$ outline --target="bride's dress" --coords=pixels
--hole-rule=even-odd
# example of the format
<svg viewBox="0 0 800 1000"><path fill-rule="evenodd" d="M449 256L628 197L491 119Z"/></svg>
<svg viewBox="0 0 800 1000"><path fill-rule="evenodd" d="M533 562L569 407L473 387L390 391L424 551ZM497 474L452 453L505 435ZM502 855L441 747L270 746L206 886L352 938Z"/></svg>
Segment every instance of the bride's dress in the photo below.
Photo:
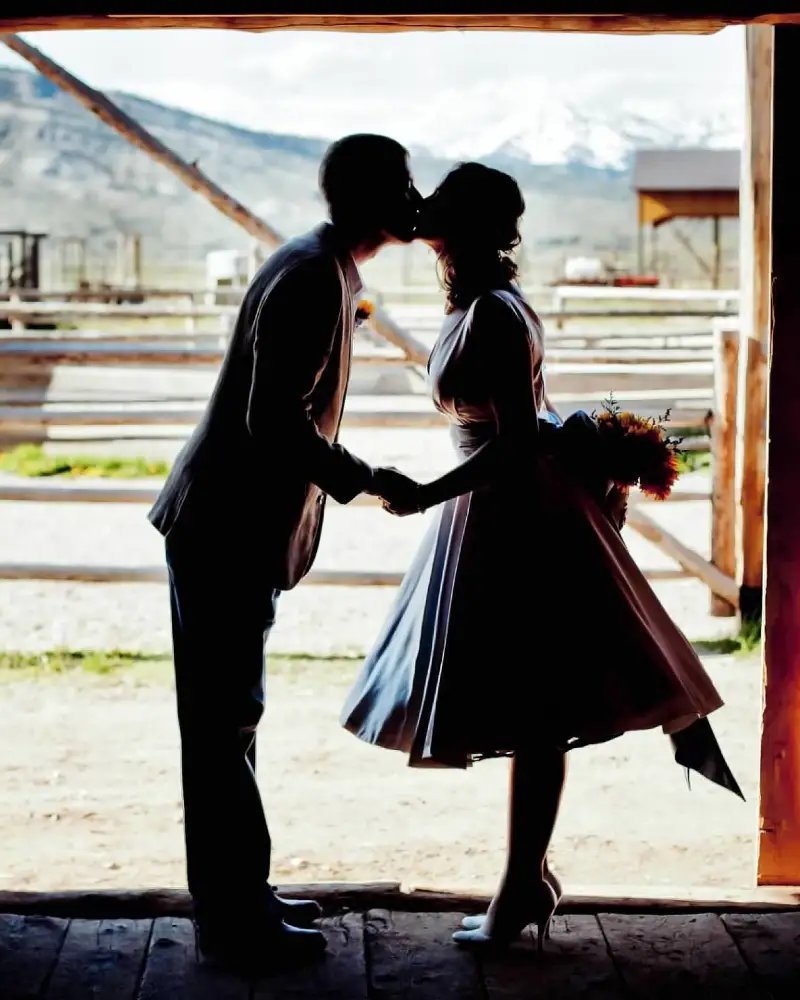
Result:
<svg viewBox="0 0 800 1000"><path fill-rule="evenodd" d="M628 731L661 727L674 738L677 759L738 792L704 717L724 704L692 647L666 613L608 517L576 479L564 474L541 446L541 442L498 471L491 484L438 506L384 625L343 708L342 725L364 741L406 753L412 766L464 767L482 757L512 754L519 746L545 739L567 748L604 741ZM429 370L435 406L448 418L456 451L465 459L498 433L495 400L519 389L520 338L524 338L522 364L530 363L534 406L542 419L553 419L545 410L543 334L538 320L515 285L492 293L499 322L482 329L474 308L450 314L430 357Z"/></svg>

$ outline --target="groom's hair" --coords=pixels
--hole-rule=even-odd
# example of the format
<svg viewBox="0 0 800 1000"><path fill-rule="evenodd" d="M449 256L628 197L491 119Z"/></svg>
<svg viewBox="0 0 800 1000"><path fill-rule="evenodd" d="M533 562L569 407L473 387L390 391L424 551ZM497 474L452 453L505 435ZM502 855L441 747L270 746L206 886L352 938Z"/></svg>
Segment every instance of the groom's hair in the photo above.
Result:
<svg viewBox="0 0 800 1000"><path fill-rule="evenodd" d="M396 210L398 198L405 196L410 178L408 166L408 151L394 139L381 135L364 133L349 135L334 142L325 152L319 171L319 186L328 206L330 218L334 224L354 235L367 237L384 228L387 216Z"/></svg>

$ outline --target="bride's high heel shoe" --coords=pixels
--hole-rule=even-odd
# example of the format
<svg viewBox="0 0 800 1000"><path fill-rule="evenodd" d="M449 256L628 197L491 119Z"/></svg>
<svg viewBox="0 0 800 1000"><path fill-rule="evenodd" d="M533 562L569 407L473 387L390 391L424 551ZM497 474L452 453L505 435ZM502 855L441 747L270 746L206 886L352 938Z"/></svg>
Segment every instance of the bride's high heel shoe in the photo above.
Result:
<svg viewBox="0 0 800 1000"><path fill-rule="evenodd" d="M543 878L551 887L555 895L557 908L563 896L563 889L560 881L557 877L551 870L546 859L543 866ZM465 916L461 922L462 929L472 931L482 928L488 914L475 915ZM545 936L549 938L549 922Z"/></svg>
<svg viewBox="0 0 800 1000"><path fill-rule="evenodd" d="M487 932L485 928L489 915L482 918L473 918L480 921L479 925L456 931L452 936L456 943L486 948L504 948L516 940L528 925L535 924L537 928L537 951L541 953L544 948L544 941L549 935L551 922L558 903L557 892L548 880L543 879L537 894L538 898L534 901L529 898L526 904L527 909L516 914L508 919L497 920L496 912L493 916L491 929Z"/></svg>

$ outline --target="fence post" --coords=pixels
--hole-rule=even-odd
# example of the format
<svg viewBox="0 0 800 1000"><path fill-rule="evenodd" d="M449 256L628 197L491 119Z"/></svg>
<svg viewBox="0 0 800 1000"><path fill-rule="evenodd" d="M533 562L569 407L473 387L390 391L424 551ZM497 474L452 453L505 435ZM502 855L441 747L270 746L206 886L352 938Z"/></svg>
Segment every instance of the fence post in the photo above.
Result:
<svg viewBox="0 0 800 1000"><path fill-rule="evenodd" d="M562 294L560 288L556 287L553 293L553 308L556 313L563 313L565 308L565 298ZM556 329L563 330L563 320L560 316L555 319L555 325Z"/></svg>
<svg viewBox="0 0 800 1000"><path fill-rule="evenodd" d="M736 478L735 474L739 339L738 330L716 322L714 330L714 405L711 432L711 465L712 479L711 502L711 563L728 576L736 579ZM710 601L710 613L716 617L729 617L736 614L736 608L725 599L712 594Z"/></svg>
<svg viewBox="0 0 800 1000"><path fill-rule="evenodd" d="M25 322L17 316L11 316L10 323L10 327L12 331L20 331L25 329ZM12 291L9 297L9 302L11 306L19 305L22 301L20 296Z"/></svg>

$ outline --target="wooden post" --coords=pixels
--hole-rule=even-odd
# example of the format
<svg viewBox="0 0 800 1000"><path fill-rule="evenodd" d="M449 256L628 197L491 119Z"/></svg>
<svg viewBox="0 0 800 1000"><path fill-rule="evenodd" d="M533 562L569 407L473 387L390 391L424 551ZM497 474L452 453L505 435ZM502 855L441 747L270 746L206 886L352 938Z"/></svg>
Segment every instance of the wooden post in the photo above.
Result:
<svg viewBox="0 0 800 1000"><path fill-rule="evenodd" d="M729 577L736 579L736 480L735 475L739 332L718 323L715 328L714 359L714 412L711 430L712 473L711 524L711 563ZM736 606L712 592L709 611L715 617L730 617L736 614Z"/></svg>
<svg viewBox="0 0 800 1000"><path fill-rule="evenodd" d="M124 232L117 232L115 246L116 254L116 265L114 281L116 287L121 288L127 287L128 281L128 235Z"/></svg>
<svg viewBox="0 0 800 1000"><path fill-rule="evenodd" d="M759 884L800 884L800 612L800 405L800 296L797 289L800 270L800 194L796 166L797 95L800 90L800 26L781 26L774 30L774 118L772 170L772 267L773 317L769 385L769 433L767 451L767 521L765 582L764 701L761 759L760 818L758 877Z"/></svg>
<svg viewBox="0 0 800 1000"><path fill-rule="evenodd" d="M88 283L87 250L86 237L81 237L77 239L78 255L78 286L81 287Z"/></svg>
<svg viewBox="0 0 800 1000"><path fill-rule="evenodd" d="M658 256L658 228L654 225L650 225L650 273L658 276L660 263Z"/></svg>
<svg viewBox="0 0 800 1000"><path fill-rule="evenodd" d="M637 221L637 275L642 276L644 273L644 246L643 242L644 236L643 226L641 221Z"/></svg>
<svg viewBox="0 0 800 1000"><path fill-rule="evenodd" d="M714 288L720 288L721 272L721 245L720 216L714 216L712 220L713 226L714 259L712 273L712 283Z"/></svg>
<svg viewBox="0 0 800 1000"><path fill-rule="evenodd" d="M142 264L142 241L141 234L137 232L132 234L132 255L133 259L132 263L134 287L137 291L141 289L143 285Z"/></svg>
<svg viewBox="0 0 800 1000"><path fill-rule="evenodd" d="M740 605L743 621L760 622L762 615L762 587L764 552L764 504L766 469L767 360L770 327L770 293L772 130L772 76L774 28L762 26L748 26L746 30L747 78L747 103L740 189L740 324L742 342L740 350L740 451L739 464L741 520L740 559Z"/></svg>

